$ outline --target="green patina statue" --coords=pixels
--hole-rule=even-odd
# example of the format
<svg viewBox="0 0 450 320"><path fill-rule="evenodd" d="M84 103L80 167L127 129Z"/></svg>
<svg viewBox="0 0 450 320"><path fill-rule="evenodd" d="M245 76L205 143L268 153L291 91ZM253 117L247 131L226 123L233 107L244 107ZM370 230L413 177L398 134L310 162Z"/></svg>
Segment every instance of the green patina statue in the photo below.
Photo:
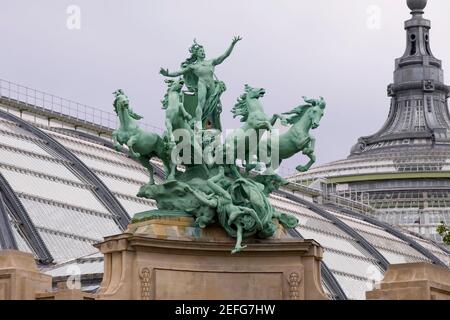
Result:
<svg viewBox="0 0 450 320"><path fill-rule="evenodd" d="M235 118L240 117L243 125L224 138L221 137L220 113L222 108L219 97L225 90L225 84L214 79L214 67L224 61L231 53L235 45L241 38L236 36L224 56L206 62L203 47L195 43L190 50L192 56L182 66L182 70L172 73L162 69L161 74L171 77L184 76L173 80L166 80L169 89L162 102L166 115L166 130L163 136L143 131L136 123L141 117L131 110L128 98L122 90L115 91L114 109L120 120L120 127L112 134L116 148L126 144L132 156L149 170L150 182L140 188L137 196L155 200L158 209L135 214L133 222L160 217L192 216L197 227L204 228L217 223L232 237L236 238L236 244L231 253L237 253L244 249L243 240L249 237L268 238L274 235L277 229L276 220L286 228L293 228L299 223L295 217L276 211L269 201L269 194L289 182L274 173L280 162L301 152L311 160L305 165L296 167L300 171L307 171L315 161L314 139L308 132L318 127L326 105L324 99L304 99L306 104L295 108L289 112L267 116L260 101L265 93L264 89L245 86L245 91L231 111ZM165 181L159 184L154 183L153 168L149 161L154 156L164 161ZM292 125L282 136L272 135L277 120L281 120L282 125ZM262 165L266 167L264 174L258 174L254 169ZM190 96L183 92L184 84L191 91ZM197 98L192 109L192 94ZM238 167L239 161L243 168Z"/></svg>
<svg viewBox="0 0 450 320"><path fill-rule="evenodd" d="M226 138L224 146L225 150L224 156L229 160L232 159L233 168L235 168L235 160L241 160L245 162L245 169L248 172L255 168L256 164L252 162L253 158L257 153L259 142L263 135L267 131L271 131L272 127L280 116L275 114L271 119L264 112L263 107L259 99L265 95L265 90L261 88L253 88L245 84L245 92L238 100L232 111L234 118L239 117L244 124L239 130L235 130ZM236 176L240 176L235 169ZM242 152L239 152L240 148L241 146Z"/></svg>
<svg viewBox="0 0 450 320"><path fill-rule="evenodd" d="M191 55L186 61L181 64L181 70L174 72L169 72L168 69L161 68L160 73L165 76L170 77L174 77L183 76L189 90L195 94L197 98L197 105L195 109L195 116L194 120L197 124L197 128L210 128L221 129L220 120L220 114L222 110L220 101L220 97L226 89L225 84L217 79L214 73L215 67L223 62L229 57L238 41L243 39L240 37L235 37L227 51L221 56L211 60L207 60L203 46L198 44L195 40L189 51Z"/></svg>
<svg viewBox="0 0 450 320"><path fill-rule="evenodd" d="M326 106L325 100L321 97L320 100L310 99L303 97L307 104L298 106L289 112L282 113L279 117L283 125L291 125L291 126L286 133L282 134L276 142L278 143L277 150L279 159L278 166L284 160L290 158L300 152L309 157L309 162L305 165L300 165L295 168L301 172L307 171L315 163L316 159L314 154L315 142L315 138L309 134L309 130L318 128ZM260 142L259 147L266 148L269 154L271 153L272 147L270 139L265 139ZM270 166L271 169L277 169Z"/></svg>
<svg viewBox="0 0 450 320"><path fill-rule="evenodd" d="M137 125L135 120L143 119L142 117L132 111L129 105L129 100L121 88L114 93L115 97L114 105L114 109L119 119L120 125L119 129L115 130L112 135L115 148L119 150L122 145L127 145L131 155L139 161L149 172L149 184L154 184L154 170L149 161L154 157L156 157L162 160L165 168L166 173L171 171L172 164L169 157L170 153L167 149L163 139L157 134L149 132L146 132Z"/></svg>

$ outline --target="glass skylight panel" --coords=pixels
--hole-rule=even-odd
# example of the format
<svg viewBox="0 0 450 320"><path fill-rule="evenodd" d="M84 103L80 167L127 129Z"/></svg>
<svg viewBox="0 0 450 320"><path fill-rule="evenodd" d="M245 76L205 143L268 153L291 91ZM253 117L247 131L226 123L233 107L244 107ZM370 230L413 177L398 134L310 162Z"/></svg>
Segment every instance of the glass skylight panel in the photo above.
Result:
<svg viewBox="0 0 450 320"><path fill-rule="evenodd" d="M74 258L84 256L98 251L93 245L93 243L88 242L66 236L61 235L39 230L42 239L43 239L56 262L59 263L74 259Z"/></svg>
<svg viewBox="0 0 450 320"><path fill-rule="evenodd" d="M148 181L142 183L138 183L127 181L126 181L116 178L104 175L105 174L98 173L97 175L106 185L111 191L120 193L132 196L136 196L141 186L147 183Z"/></svg>
<svg viewBox="0 0 450 320"><path fill-rule="evenodd" d="M382 248L378 248L378 251L388 260L390 264L415 263L413 262L430 262L429 260L417 258L417 257L407 255L400 253L390 251Z"/></svg>
<svg viewBox="0 0 450 320"><path fill-rule="evenodd" d="M45 174L50 174L61 178L66 179L77 182L81 182L79 178L72 173L67 167L61 163L30 156L32 155L23 154L9 150L4 149L0 147L1 156L0 159L0 163L27 169Z"/></svg>
<svg viewBox="0 0 450 320"><path fill-rule="evenodd" d="M18 137L15 137L10 135L2 134L0 131L0 144L6 145L12 147L22 149L22 150L31 152L46 156L49 156L49 154L35 143L32 141L28 141Z"/></svg>
<svg viewBox="0 0 450 320"><path fill-rule="evenodd" d="M391 239L395 241L397 241L404 242L393 235L375 226L368 224L356 222L355 220L345 219L343 221L352 228L361 230L365 231L369 233L373 233L381 237Z"/></svg>
<svg viewBox="0 0 450 320"><path fill-rule="evenodd" d="M65 138L55 137L59 142L69 149L98 156L106 158L110 160L120 162L124 162L128 161L132 162L133 160L120 153L115 152L110 149L104 149L105 147L98 145L87 145L85 141L81 140L77 141L69 140Z"/></svg>
<svg viewBox="0 0 450 320"><path fill-rule="evenodd" d="M411 237L417 242L425 248L430 251L439 258L439 259L448 264L450 263L450 254L447 253L439 247L431 242L420 238L415 236L415 235L410 234L409 236Z"/></svg>
<svg viewBox="0 0 450 320"><path fill-rule="evenodd" d="M84 212L58 206L54 206L49 204L28 199L21 198L21 201L28 212L34 224L38 226L71 234L75 234L79 236L99 240L103 240L103 237L113 235L120 233L120 230L112 218L112 216L104 216L97 214Z"/></svg>
<svg viewBox="0 0 450 320"><path fill-rule="evenodd" d="M346 295L349 299L356 300L365 300L365 295L366 291L370 290L371 286L373 285L371 281L353 278L339 274L334 274L334 275L344 291Z"/></svg>
<svg viewBox="0 0 450 320"><path fill-rule="evenodd" d="M155 204L152 205L138 202L118 197L119 202L120 202L130 216L133 216L134 214L146 211L151 210L157 209Z"/></svg>
<svg viewBox="0 0 450 320"><path fill-rule="evenodd" d="M313 229L317 229L320 230L325 233L330 233L343 237L349 237L346 233L330 222L326 222L322 220L310 218L303 222L302 226L308 227Z"/></svg>
<svg viewBox="0 0 450 320"><path fill-rule="evenodd" d="M137 169L130 167L120 165L98 159L93 158L80 154L76 154L85 164L91 168L99 170L126 177L140 181L142 180L148 182L148 177L145 171Z"/></svg>
<svg viewBox="0 0 450 320"><path fill-rule="evenodd" d="M84 208L91 209L95 211L108 212L100 202L94 195L91 190L56 181L51 181L44 177L38 177L18 172L7 170L0 168L0 170L16 192L20 192L45 198L46 199L53 199L60 202L67 203L74 206L83 206Z"/></svg>
<svg viewBox="0 0 450 320"><path fill-rule="evenodd" d="M410 255L415 257L419 260L427 260L427 258L408 244L403 242L393 241L385 241L385 239L378 237L365 233L361 233L368 241L378 248L383 248L392 250L406 255Z"/></svg>
<svg viewBox="0 0 450 320"><path fill-rule="evenodd" d="M382 274L382 272L376 264L372 261L364 259L360 259L342 254L329 251L325 251L323 257L324 261L330 269L339 271L355 275L359 277L370 277L374 270L378 270L379 273Z"/></svg>
<svg viewBox="0 0 450 320"><path fill-rule="evenodd" d="M366 256L366 254L361 250L359 246L354 240L348 239L339 238L334 236L322 233L308 229L302 226L298 226L297 229L300 233L305 239L313 239L320 243L322 246L356 255L361 256Z"/></svg>

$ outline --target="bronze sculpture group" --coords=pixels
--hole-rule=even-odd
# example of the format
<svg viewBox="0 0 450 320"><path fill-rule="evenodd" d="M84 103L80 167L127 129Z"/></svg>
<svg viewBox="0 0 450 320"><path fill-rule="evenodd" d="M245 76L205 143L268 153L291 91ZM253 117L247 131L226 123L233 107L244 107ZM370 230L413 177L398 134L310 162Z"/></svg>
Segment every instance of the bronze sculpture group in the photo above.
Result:
<svg viewBox="0 0 450 320"><path fill-rule="evenodd" d="M314 150L314 140L309 131L318 127L326 105L323 99L304 99L305 103L285 113L267 116L260 101L265 93L264 89L247 86L231 111L235 117L241 117L242 127L233 131L225 139L221 139L222 127L220 121L222 106L220 98L226 88L225 84L216 78L214 72L215 66L222 63L232 52L240 37L235 37L227 51L216 59L206 60L204 48L195 41L190 50L190 56L177 72L170 72L166 69L161 69L160 74L176 79L167 79L168 90L162 102L166 115L166 131L162 136L142 130L136 121L142 118L131 109L128 98L122 90L115 91L114 109L120 121L120 127L112 133L116 148L126 145L131 155L149 171L149 183L141 187L137 196L156 200L157 210L135 214L134 222L161 216L193 216L198 227L205 228L215 223L220 224L231 237L237 238L233 254L244 249L242 242L246 237L270 238L277 230L276 220L286 228L294 228L298 222L294 216L278 212L273 208L268 199L269 194L288 182L275 172L280 162L301 152L310 158L309 163L296 167L300 171L307 171L315 161ZM155 157L162 161L165 174L164 183L155 184L153 166L149 161ZM289 128L282 136L275 135L273 127L277 120ZM265 172L260 174L253 169L265 164Z"/></svg>

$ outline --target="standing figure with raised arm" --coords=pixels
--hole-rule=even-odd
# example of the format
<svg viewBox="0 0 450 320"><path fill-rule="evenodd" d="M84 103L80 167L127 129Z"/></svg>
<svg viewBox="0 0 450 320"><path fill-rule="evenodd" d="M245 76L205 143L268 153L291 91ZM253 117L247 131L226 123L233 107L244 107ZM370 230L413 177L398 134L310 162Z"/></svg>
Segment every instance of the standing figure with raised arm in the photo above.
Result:
<svg viewBox="0 0 450 320"><path fill-rule="evenodd" d="M192 54L186 61L181 64L181 69L175 72L171 72L167 69L161 68L160 72L163 76L174 77L183 76L188 89L195 93L197 97L197 104L194 121L196 129L216 129L221 130L220 119L221 108L220 97L226 89L225 84L217 79L214 73L215 66L220 64L229 57L238 41L243 39L238 36L233 39L231 45L224 54L217 58L211 60L207 60L203 46L199 44L194 40L194 43L188 51Z"/></svg>

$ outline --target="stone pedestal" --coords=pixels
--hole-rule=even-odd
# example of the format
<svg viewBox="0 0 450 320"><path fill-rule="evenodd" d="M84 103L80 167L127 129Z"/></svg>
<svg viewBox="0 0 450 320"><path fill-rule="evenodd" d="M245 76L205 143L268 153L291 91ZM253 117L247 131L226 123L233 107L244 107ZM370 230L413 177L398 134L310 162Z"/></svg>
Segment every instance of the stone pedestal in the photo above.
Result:
<svg viewBox="0 0 450 320"><path fill-rule="evenodd" d="M35 263L33 255L17 251L0 251L0 300L34 300L37 292L44 292L52 290L52 280L51 276L40 273Z"/></svg>
<svg viewBox="0 0 450 320"><path fill-rule="evenodd" d="M379 288L366 293L367 299L372 300L450 300L450 269L426 263L411 263L407 264L390 265L381 283Z"/></svg>
<svg viewBox="0 0 450 320"><path fill-rule="evenodd" d="M136 300L193 299L203 300L214 299L297 299L301 300L328 299L321 286L320 263L322 256L322 249L316 241L308 240L304 241L290 237L280 226L275 237L269 240L247 240L248 247L240 254L231 255L235 239L229 238L220 227L212 227L201 229L193 226L193 218L160 218L130 225L125 233L107 238L97 246L104 255L105 267L103 281L97 299L127 299Z"/></svg>

